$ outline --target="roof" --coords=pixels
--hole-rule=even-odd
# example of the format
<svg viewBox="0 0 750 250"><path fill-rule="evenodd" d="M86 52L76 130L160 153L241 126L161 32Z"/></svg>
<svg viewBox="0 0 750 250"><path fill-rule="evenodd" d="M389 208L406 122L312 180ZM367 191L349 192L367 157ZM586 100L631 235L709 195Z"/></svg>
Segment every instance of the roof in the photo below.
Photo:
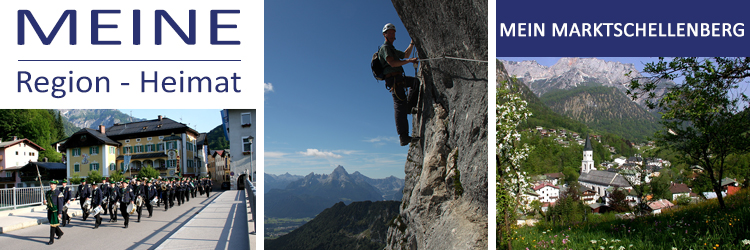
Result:
<svg viewBox="0 0 750 250"><path fill-rule="evenodd" d="M590 204L589 207L593 208L591 209L596 209L600 207L606 207L606 204L598 203L592 203L594 204Z"/></svg>
<svg viewBox="0 0 750 250"><path fill-rule="evenodd" d="M42 168L49 170L67 170L67 165L62 163L50 162L30 162L30 163L26 165L36 165Z"/></svg>
<svg viewBox="0 0 750 250"><path fill-rule="evenodd" d="M590 137L588 136L587 135L585 144L584 149L584 151L593 151L593 149L590 141Z"/></svg>
<svg viewBox="0 0 750 250"><path fill-rule="evenodd" d="M38 151L42 151L46 150L42 147L36 144L30 140L25 138L21 139L15 140L12 141L2 142L0 144L0 148L5 148L13 146L22 142L26 142L27 144L31 145L36 148L37 148Z"/></svg>
<svg viewBox="0 0 750 250"><path fill-rule="evenodd" d="M103 134L98 130L93 129L89 128L84 128L71 135L60 147L61 151L62 150L69 148L102 144L121 145L120 143L113 140ZM91 135L96 141L89 141L87 135Z"/></svg>
<svg viewBox="0 0 750 250"><path fill-rule="evenodd" d="M702 195L707 199L716 199L717 197L716 193L713 191L709 192L703 192ZM724 191L722 193L722 197L726 197L727 193L728 192Z"/></svg>
<svg viewBox="0 0 750 250"><path fill-rule="evenodd" d="M164 152L161 152L157 153L153 153L141 154L137 154L131 155L131 160L137 159L154 158L163 157L167 157L167 156ZM117 157L116 160L124 160L124 156L122 155L121 155Z"/></svg>
<svg viewBox="0 0 750 250"><path fill-rule="evenodd" d="M550 179L560 179L564 177L563 173L559 172L560 173L550 173L544 174Z"/></svg>
<svg viewBox="0 0 750 250"><path fill-rule="evenodd" d="M207 133L200 133L196 141L198 147L204 145L207 137Z"/></svg>
<svg viewBox="0 0 750 250"><path fill-rule="evenodd" d="M546 182L543 183L538 185L533 188L536 191L547 186L557 189L558 189L560 188L556 186Z"/></svg>
<svg viewBox="0 0 750 250"><path fill-rule="evenodd" d="M596 192L592 189L588 187L584 186L580 186L579 188L579 192L582 194L586 192L591 192L595 193Z"/></svg>
<svg viewBox="0 0 750 250"><path fill-rule="evenodd" d="M604 186L623 187L630 187L630 185L624 177L618 173L610 172L606 171L592 170L587 173L581 174L578 179L579 181L602 185Z"/></svg>
<svg viewBox="0 0 750 250"><path fill-rule="evenodd" d="M673 183L674 184L670 185L669 190L670 190L672 194L686 193L690 193L690 188L685 184L679 183L681 184Z"/></svg>
<svg viewBox="0 0 750 250"><path fill-rule="evenodd" d="M157 119L123 124L116 124L106 129L106 135L111 137L112 136L116 136L134 134L149 132L162 131L173 130L178 129L184 129L193 133L198 134L199 133L186 125L165 117L164 116L161 120Z"/></svg>
<svg viewBox="0 0 750 250"><path fill-rule="evenodd" d="M674 204L665 199L660 199L660 200L649 202L648 205L652 210L655 210L667 208L674 207Z"/></svg>
<svg viewBox="0 0 750 250"><path fill-rule="evenodd" d="M736 183L737 182L733 179L729 178L723 178L721 181L721 186L724 186Z"/></svg>

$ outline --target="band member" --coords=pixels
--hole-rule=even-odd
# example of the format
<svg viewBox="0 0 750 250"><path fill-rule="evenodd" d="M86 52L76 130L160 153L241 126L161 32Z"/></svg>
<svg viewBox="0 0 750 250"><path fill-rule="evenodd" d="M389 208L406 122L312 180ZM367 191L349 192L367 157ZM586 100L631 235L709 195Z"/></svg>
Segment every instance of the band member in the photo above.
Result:
<svg viewBox="0 0 750 250"><path fill-rule="evenodd" d="M117 201L118 193L120 189L115 185L115 181L113 180L114 181L110 183L109 192L108 194L109 198L108 208L110 216L110 222L117 222L117 209L116 205Z"/></svg>
<svg viewBox="0 0 750 250"><path fill-rule="evenodd" d="M103 196L101 189L99 189L99 185L96 184L98 183L92 182L93 189L91 198L92 202L91 203L92 211L96 208L101 208ZM94 217L95 217L95 224L94 229L97 229L101 223L101 216L98 212Z"/></svg>
<svg viewBox="0 0 750 250"><path fill-rule="evenodd" d="M193 178L191 182L193 183L193 186L192 191L193 189L192 197L195 198L197 197L198 187L197 179Z"/></svg>
<svg viewBox="0 0 750 250"><path fill-rule="evenodd" d="M103 215L107 215L108 210L106 206L109 202L108 198L109 196L109 189L108 180L106 179L105 178L100 186L100 187L103 197L102 205L103 207Z"/></svg>
<svg viewBox="0 0 750 250"><path fill-rule="evenodd" d="M192 186L190 184L189 180L186 179L185 182L185 195L184 193L185 201L188 202L189 202L190 197L192 193Z"/></svg>
<svg viewBox="0 0 750 250"><path fill-rule="evenodd" d="M141 182L141 179L138 178L134 187L133 186L136 199L140 196L141 202L143 202L143 197L145 196L144 187ZM136 204L136 211L138 215L137 218L137 222L139 223L141 218L142 212L142 204Z"/></svg>
<svg viewBox="0 0 750 250"><path fill-rule="evenodd" d="M91 193L90 187L91 186L87 185L85 178L78 188L78 192L76 196L79 198L80 205L83 213L82 220L86 221L89 212L87 208L86 210L84 207L85 202L90 199Z"/></svg>
<svg viewBox="0 0 750 250"><path fill-rule="evenodd" d="M148 218L152 218L151 217L153 213L153 206L151 205L151 201L155 198L157 194L156 187L152 185L152 180L148 180L147 183L146 190L146 198L145 203L148 213L149 213Z"/></svg>
<svg viewBox="0 0 750 250"><path fill-rule="evenodd" d="M160 207L160 203L164 202L162 196L164 189L162 185L163 183L160 176L159 178L156 182L155 185L157 193L158 200L157 201L157 207Z"/></svg>
<svg viewBox="0 0 750 250"><path fill-rule="evenodd" d="M207 189L206 187L207 198L210 197L210 192L212 188L212 181L208 178L206 178L206 185Z"/></svg>
<svg viewBox="0 0 750 250"><path fill-rule="evenodd" d="M54 243L55 236L56 234L59 240L64 234L59 226L62 215L58 213L62 207L65 203L64 200L64 196L63 192L59 189L56 188L58 183L55 179L50 182L50 190L45 193L45 198L43 202L47 207L47 214L48 220L50 224L50 240L47 245L50 245Z"/></svg>
<svg viewBox="0 0 750 250"><path fill-rule="evenodd" d="M63 200L65 204L69 204L71 200L71 192L70 187L67 187L67 180L63 179L65 180L62 180L62 186L60 189L64 196ZM68 223L69 225L70 217L68 213L63 211L62 207L60 207L59 210L62 215L61 227L65 227Z"/></svg>
<svg viewBox="0 0 750 250"><path fill-rule="evenodd" d="M170 208L173 207L175 198L175 194L177 186L176 185L173 179L171 180L170 181L169 199L169 206Z"/></svg>
<svg viewBox="0 0 750 250"><path fill-rule="evenodd" d="M123 185L118 194L118 199L120 203L120 211L124 219L124 228L128 228L129 220L129 211L127 211L127 206L130 204L134 204L135 196L133 191L128 185L128 181L122 181Z"/></svg>
<svg viewBox="0 0 750 250"><path fill-rule="evenodd" d="M165 180L164 183L164 188L165 188L162 195L163 195L163 200L165 207L165 211L167 211L170 206L169 203L169 194L171 187L171 186L168 180Z"/></svg>

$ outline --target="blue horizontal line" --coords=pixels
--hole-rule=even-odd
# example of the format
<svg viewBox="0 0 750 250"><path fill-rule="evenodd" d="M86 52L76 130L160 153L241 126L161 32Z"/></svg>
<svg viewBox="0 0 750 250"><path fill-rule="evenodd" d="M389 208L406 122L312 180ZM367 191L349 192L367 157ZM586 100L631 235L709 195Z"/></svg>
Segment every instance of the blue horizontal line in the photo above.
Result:
<svg viewBox="0 0 750 250"><path fill-rule="evenodd" d="M242 60L172 60L166 59L158 60L160 59L154 60L141 59L127 60L106 60L84 59L76 59L78 60L70 59L58 59L54 60L50 59L41 59L37 60L17 60L20 62L238 62Z"/></svg>

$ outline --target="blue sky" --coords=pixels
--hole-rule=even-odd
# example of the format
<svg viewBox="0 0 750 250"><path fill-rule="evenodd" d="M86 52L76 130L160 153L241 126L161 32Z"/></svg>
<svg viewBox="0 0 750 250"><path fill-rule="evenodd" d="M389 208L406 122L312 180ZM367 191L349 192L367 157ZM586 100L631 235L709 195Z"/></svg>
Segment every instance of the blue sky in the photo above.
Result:
<svg viewBox="0 0 750 250"><path fill-rule="evenodd" d="M405 161L408 148L399 146L395 126L392 97L384 87L384 82L373 79L369 64L372 55L383 42L382 27L389 22L395 24L397 28L395 47L403 51L410 43L410 38L390 1L265 1L265 55L264 75L266 84L265 101L265 172L275 174L291 173L304 176L310 173L330 173L338 165L344 166L350 173L358 171L371 178L383 178L391 175L403 178ZM405 66L406 73L413 76L413 69L410 64Z"/></svg>
<svg viewBox="0 0 750 250"><path fill-rule="evenodd" d="M201 133L206 133L222 123L220 109L120 109L120 111L131 116L131 110L133 117L146 119L149 120L157 119L159 114L160 115L185 124Z"/></svg>

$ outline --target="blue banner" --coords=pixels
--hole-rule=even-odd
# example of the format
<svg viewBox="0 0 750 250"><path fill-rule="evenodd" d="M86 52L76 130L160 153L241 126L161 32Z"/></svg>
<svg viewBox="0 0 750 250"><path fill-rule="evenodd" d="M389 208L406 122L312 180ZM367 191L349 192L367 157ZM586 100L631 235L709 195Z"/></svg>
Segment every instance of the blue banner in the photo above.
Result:
<svg viewBox="0 0 750 250"><path fill-rule="evenodd" d="M557 57L572 56L576 57L655 56L750 56L750 34L746 34L746 29L750 29L750 2L746 1L597 1L497 1L496 49L497 57Z"/></svg>

